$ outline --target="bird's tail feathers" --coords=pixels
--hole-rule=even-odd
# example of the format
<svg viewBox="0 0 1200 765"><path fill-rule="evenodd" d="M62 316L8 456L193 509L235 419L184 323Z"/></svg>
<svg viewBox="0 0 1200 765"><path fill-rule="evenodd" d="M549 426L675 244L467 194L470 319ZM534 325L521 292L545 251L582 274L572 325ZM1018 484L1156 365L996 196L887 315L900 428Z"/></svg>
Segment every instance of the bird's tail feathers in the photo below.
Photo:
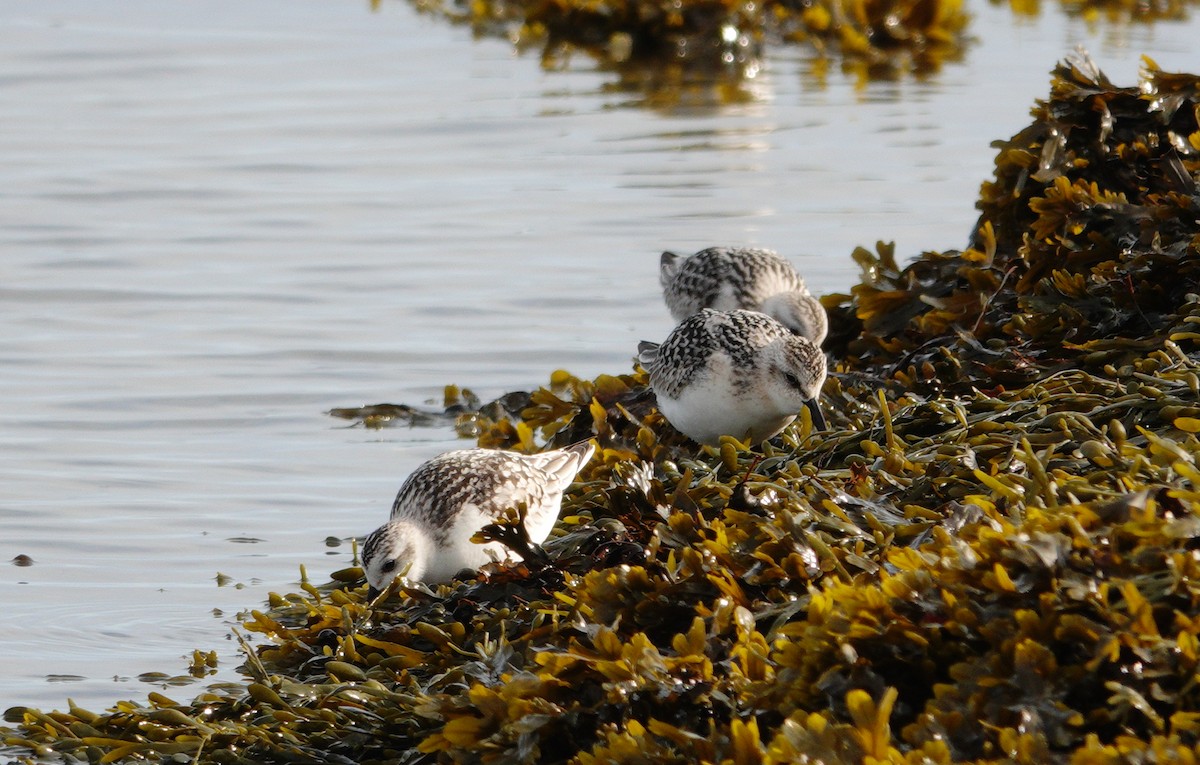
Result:
<svg viewBox="0 0 1200 765"><path fill-rule="evenodd" d="M637 361L646 369L657 360L660 344L648 341L640 341L638 347Z"/></svg>
<svg viewBox="0 0 1200 765"><path fill-rule="evenodd" d="M661 256L660 263L660 283L664 288L673 280L681 264L682 259L680 255L669 251L664 251Z"/></svg>
<svg viewBox="0 0 1200 765"><path fill-rule="evenodd" d="M570 483L578 472L592 458L596 447L594 441L588 440L578 442L557 450L549 452L544 452L542 456L546 458L541 468L557 476L566 483Z"/></svg>

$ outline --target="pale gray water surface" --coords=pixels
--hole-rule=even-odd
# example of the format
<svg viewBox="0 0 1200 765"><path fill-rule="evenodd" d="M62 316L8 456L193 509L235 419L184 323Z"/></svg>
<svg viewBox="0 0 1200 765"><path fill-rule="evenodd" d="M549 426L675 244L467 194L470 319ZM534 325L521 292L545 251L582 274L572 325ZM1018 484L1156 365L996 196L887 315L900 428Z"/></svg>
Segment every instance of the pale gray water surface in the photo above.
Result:
<svg viewBox="0 0 1200 765"><path fill-rule="evenodd" d="M383 521L398 484L417 463L459 443L445 429L369 431L344 427L322 414L333 406L436 399L447 382L470 386L485 397L542 384L558 366L582 375L626 372L638 340L663 338L671 327L655 281L658 251L734 242L774 247L797 261L817 292L844 291L857 279L852 247L894 238L903 257L965 243L979 183L990 174L993 141L1022 127L1055 62L1082 41L1116 82L1133 82L1139 52L1153 53L1165 68L1194 70L1195 23L1091 29L1048 8L1038 20L1014 20L1007 9L973 2L975 44L965 60L928 81L874 85L862 91L836 73L822 90L804 79L804 51L774 49L749 104L677 113L649 112L578 58L568 72L543 73L535 59L392 3L373 13L364 0L12 2L0 6L0 480L0 703L64 707L68 697L93 710L159 688L136 677L146 671L182 674L192 648L219 650L224 678L240 661L229 635L235 614L295 585L302 564L317 581L350 562L350 546L326 547L326 538L359 536ZM18 554L33 558L30 568L7 565ZM164 692L190 699L195 685Z"/></svg>

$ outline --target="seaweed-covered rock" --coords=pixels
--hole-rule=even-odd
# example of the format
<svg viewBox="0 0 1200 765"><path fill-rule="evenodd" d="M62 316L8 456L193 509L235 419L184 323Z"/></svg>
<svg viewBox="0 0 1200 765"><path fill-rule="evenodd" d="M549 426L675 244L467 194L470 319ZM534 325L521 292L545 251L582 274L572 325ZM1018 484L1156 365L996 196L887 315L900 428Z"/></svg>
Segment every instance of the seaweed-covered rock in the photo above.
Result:
<svg viewBox="0 0 1200 765"><path fill-rule="evenodd" d="M602 445L566 498L560 524L540 555L434 589L414 585L370 603L356 566L244 616L244 626L268 642L246 652L245 683L214 685L189 703L152 693L146 704L123 703L104 713L8 709L7 751L89 761L416 763L934 763L1191 763L1200 757L1200 357L1196 191L1200 77L1164 74L1148 63L1141 88L1116 88L1081 58L1056 69L1051 98L1034 110L1035 124L999 147L996 181L985 185L977 242L967 252L927 254L900 270L888 246L857 254L866 276L850 295L827 298L836 322L830 343L840 368L823 391L833 429L817 435L801 420L756 452L733 440L701 449L671 431L653 409L643 372L586 381L556 372L548 387L488 409L447 392L452 415L483 444L525 449L592 436ZM481 534L523 542L518 531L501 522ZM370 408L349 416L380 427L388 411Z"/></svg>
<svg viewBox="0 0 1200 765"><path fill-rule="evenodd" d="M1050 99L1033 109L1034 123L1009 140L997 142L996 179L983 184L979 206L982 211L970 248L964 252L929 253L900 270L888 245L854 253L866 274L851 296L828 297L827 305L835 315L831 349L855 373L882 376L900 391L951 393L1016 388L1055 371L1125 363L1172 338L1190 346L1200 272L1199 200L1195 178L1200 169L1197 80L1192 76L1163 73L1147 58L1139 87L1115 88L1086 57L1077 56L1057 67Z"/></svg>

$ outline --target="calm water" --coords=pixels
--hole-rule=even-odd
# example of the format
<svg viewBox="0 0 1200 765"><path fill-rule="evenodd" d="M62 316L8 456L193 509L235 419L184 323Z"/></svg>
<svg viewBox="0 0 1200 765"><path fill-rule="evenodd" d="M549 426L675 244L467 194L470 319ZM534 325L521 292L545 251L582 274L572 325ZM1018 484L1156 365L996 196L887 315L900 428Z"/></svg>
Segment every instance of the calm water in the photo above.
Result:
<svg viewBox="0 0 1200 765"><path fill-rule="evenodd" d="M823 89L804 79L804 51L774 49L749 105L673 114L642 109L636 96L613 93L581 57L568 72L542 73L535 60L390 2L373 14L364 0L12 2L0 6L0 560L0 709L17 703L64 708L68 697L92 710L160 688L137 678L146 671L182 674L192 648L219 650L224 678L240 663L228 631L237 613L295 585L302 564L317 581L350 561L349 546L327 547L325 538L358 536L383 521L400 480L419 462L457 444L447 430L347 429L322 413L334 406L435 399L446 382L466 385L487 397L540 384L559 366L583 375L626 371L638 339L662 339L671 327L655 283L658 251L733 242L775 247L798 263L817 292L844 291L857 280L851 249L893 239L904 256L963 245L973 221L977 185L991 173L991 142L1022 127L1056 60L1082 41L1116 82L1132 83L1143 51L1167 68L1195 71L1196 22L1137 28L1088 27L1048 7L1038 20L1014 20L1007 9L974 2L976 46L932 81L874 85L862 92L836 73ZM19 553L33 558L33 567L7 565ZM167 689L185 700L199 688Z"/></svg>

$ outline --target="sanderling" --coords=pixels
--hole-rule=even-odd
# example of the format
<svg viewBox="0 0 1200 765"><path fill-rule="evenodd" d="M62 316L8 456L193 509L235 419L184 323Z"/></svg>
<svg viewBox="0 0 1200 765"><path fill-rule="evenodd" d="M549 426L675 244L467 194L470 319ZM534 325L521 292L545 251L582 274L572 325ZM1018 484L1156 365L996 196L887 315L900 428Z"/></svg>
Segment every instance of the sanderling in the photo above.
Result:
<svg viewBox="0 0 1200 765"><path fill-rule="evenodd" d="M447 452L419 466L403 483L394 501L389 522L365 537L360 555L371 593L385 589L397 575L404 574L409 581L445 582L461 569L475 569L495 559L520 558L498 542L472 543L470 538L486 525L496 521L507 509L526 504L525 528L530 541L539 545L549 534L557 519L563 494L595 449L591 443L584 443L532 455L489 449L472 449Z"/></svg>
<svg viewBox="0 0 1200 765"><path fill-rule="evenodd" d="M661 257L660 280L668 308L676 321L681 321L704 308L725 311L740 309L759 311L775 318L795 333L820 346L828 330L827 314L820 302L810 294L802 278L789 262L773 251L759 248L713 247L705 249L685 258L674 253L664 252Z"/></svg>
<svg viewBox="0 0 1200 765"><path fill-rule="evenodd" d="M648 371L661 413L677 430L701 443L715 444L723 434L758 443L775 435L792 422L802 407L809 407L815 428L824 430L825 424L817 400L827 374L825 355L813 342L791 332L775 319L755 311L738 310L726 312L704 309L681 322L661 345L647 342L639 344L639 361Z"/></svg>

